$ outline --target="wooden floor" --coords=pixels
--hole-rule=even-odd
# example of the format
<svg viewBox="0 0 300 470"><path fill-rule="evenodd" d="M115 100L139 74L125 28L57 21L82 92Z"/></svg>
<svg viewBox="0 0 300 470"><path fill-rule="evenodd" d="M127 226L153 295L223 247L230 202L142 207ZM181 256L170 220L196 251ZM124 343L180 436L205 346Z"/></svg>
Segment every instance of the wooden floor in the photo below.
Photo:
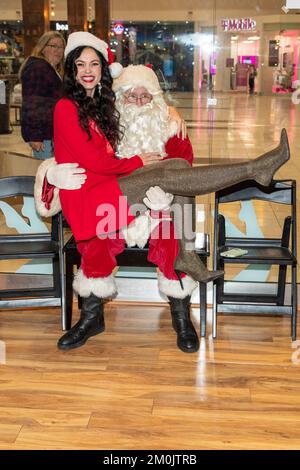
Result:
<svg viewBox="0 0 300 470"><path fill-rule="evenodd" d="M193 354L184 354L176 348L176 339L171 327L168 307L126 306L106 306L107 328L105 333L93 338L83 347L75 351L61 352L56 349L56 341L61 334L58 310L49 309L21 312L0 311L0 350L6 347L6 363L0 366L0 449L300 449L300 343L292 344L290 337L290 322L288 318L234 317L220 316L218 339L214 341L209 337L201 342L200 352ZM275 176L279 178L295 178L300 185L299 153L300 149L300 107L292 104L290 97L249 96L238 94L216 94L219 103L214 109L206 107L206 97L178 92L175 104L187 122L197 164L251 159L277 145L282 127L287 127L291 149L291 159ZM29 146L22 140L18 126L11 135L0 135L0 150L30 154ZM280 229L278 211L267 216L255 205L258 223L266 237ZM211 196L203 203L207 207L204 232L213 232ZM232 220L241 231L245 231L245 224L236 215ZM20 266L9 263L12 273ZM26 158L26 170L33 172L29 164ZM6 174L2 166L0 174Z"/></svg>
<svg viewBox="0 0 300 470"><path fill-rule="evenodd" d="M300 449L300 341L297 350L289 339L290 323L288 318L271 318L220 316L218 340L202 339L199 353L185 355L175 347L175 335L171 328L168 306L119 306L108 304L106 310L106 332L89 340L85 346L74 351L62 352L57 350L56 342L60 334L58 309L50 309L18 312L1 311L0 320L0 347L6 347L6 363L0 365L0 449ZM198 327L198 309L193 309L195 321Z"/></svg>

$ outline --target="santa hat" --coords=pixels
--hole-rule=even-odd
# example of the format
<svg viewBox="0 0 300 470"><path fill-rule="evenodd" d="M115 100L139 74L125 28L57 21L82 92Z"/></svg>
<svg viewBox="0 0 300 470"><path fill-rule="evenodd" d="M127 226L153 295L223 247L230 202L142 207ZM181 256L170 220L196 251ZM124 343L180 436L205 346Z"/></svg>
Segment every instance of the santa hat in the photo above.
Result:
<svg viewBox="0 0 300 470"><path fill-rule="evenodd" d="M107 43L100 39L94 35L88 32L81 31L71 33L68 37L67 44L64 53L65 59L69 53L78 47L84 46L87 47L91 47L100 52L108 63L110 71L112 78L118 77L121 73L123 68L121 64L114 61L114 55L110 49Z"/></svg>
<svg viewBox="0 0 300 470"><path fill-rule="evenodd" d="M119 77L115 78L113 84L113 90L116 92L121 89L127 90L126 89L142 87L146 88L150 94L155 95L163 93L158 80L158 79L155 73L149 66L139 65L129 65L123 69Z"/></svg>

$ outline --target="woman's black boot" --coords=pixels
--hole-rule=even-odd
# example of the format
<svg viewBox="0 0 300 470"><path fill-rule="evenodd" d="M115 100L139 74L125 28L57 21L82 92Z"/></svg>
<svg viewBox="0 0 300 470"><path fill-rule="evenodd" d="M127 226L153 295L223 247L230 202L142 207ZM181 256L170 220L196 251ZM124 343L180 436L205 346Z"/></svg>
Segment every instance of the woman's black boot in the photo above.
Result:
<svg viewBox="0 0 300 470"><path fill-rule="evenodd" d="M83 304L79 321L66 333L60 338L57 345L59 349L64 350L74 349L83 345L87 341L89 337L97 335L105 330L104 316L103 299L96 297L93 293L88 297L83 299Z"/></svg>
<svg viewBox="0 0 300 470"><path fill-rule="evenodd" d="M172 325L177 334L177 344L178 348L185 352L196 352L199 348L199 340L196 332L192 322L190 318L190 296L188 296L183 299L168 297L170 304L172 320Z"/></svg>

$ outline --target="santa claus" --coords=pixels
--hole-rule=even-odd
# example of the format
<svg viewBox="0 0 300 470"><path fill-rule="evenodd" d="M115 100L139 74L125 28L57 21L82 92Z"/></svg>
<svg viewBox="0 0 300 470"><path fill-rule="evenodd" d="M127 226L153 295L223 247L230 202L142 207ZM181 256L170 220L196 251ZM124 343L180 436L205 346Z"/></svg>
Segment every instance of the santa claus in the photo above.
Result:
<svg viewBox="0 0 300 470"><path fill-rule="evenodd" d="M132 65L123 69L121 75L113 81L117 107L120 114L120 123L123 133L123 137L117 151L118 158L129 157L142 154L160 154L163 159L182 158L191 165L193 160L193 151L189 138L178 133L178 123L169 114L169 108L164 99L157 77L151 68L141 65ZM148 259L158 266L158 287L161 293L168 297L171 307L172 323L177 335L177 345L183 352L196 352L199 347L199 341L190 317L190 301L191 295L197 284L190 276L174 271L174 262L178 254L178 241L175 235L173 223L170 217L169 209L173 196L156 187L150 188L144 201L151 211L139 216L126 228L122 230L124 236L114 240L111 250L114 254L122 251L126 240L127 245L143 247L149 239L149 250ZM60 210L59 189L79 189L85 180L84 169L78 167L74 164L58 164L52 159L41 163L36 177L35 198L38 211L43 216L52 216ZM99 265L99 258L93 251L87 262L83 263L74 280L73 286L75 291L84 298L93 295L103 299L114 296L117 291L113 273L115 267L114 256L103 256L101 269ZM82 345L91 335L87 328L78 339L79 322L60 339L58 346L62 349L70 349ZM78 246L79 251L85 252L85 242L81 242Z"/></svg>

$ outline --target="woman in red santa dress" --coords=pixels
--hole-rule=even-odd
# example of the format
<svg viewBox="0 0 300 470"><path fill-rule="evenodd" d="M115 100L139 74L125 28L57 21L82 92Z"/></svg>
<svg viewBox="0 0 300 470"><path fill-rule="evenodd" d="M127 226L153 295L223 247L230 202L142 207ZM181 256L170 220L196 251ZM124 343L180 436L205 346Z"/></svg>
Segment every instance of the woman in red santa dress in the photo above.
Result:
<svg viewBox="0 0 300 470"><path fill-rule="evenodd" d="M58 163L78 163L85 169L87 178L82 188L74 191L61 190L60 197L63 211L72 229L82 256L82 271L77 280L80 285L78 291L84 298L80 321L58 341L58 347L65 350L81 346L89 337L104 331L103 298L113 295L116 289L111 275L111 267L115 262L114 258L121 248L119 240L120 229L133 221L134 217L129 208L144 201L150 186L154 185L182 197L208 193L247 179L254 179L262 184L269 184L275 171L289 158L288 143L284 131L279 147L251 162L240 164L195 168L185 168L188 163L178 159L171 160L150 166L163 158L158 151L148 152L128 158L117 159L114 152L120 137L117 115L114 108L114 95L111 88L112 81L107 62L108 57L106 44L88 33L71 33L65 52L66 58L64 86L65 96L56 106L54 117L54 132L55 154ZM183 350L189 352L197 350L199 345L197 336L188 317L174 308L173 325L178 334L178 346ZM177 269L189 273L196 279L198 275L194 252L179 253L174 264ZM105 213L100 211L108 205L115 217L108 220L109 229L104 227ZM114 232L114 237L109 236L106 232ZM114 225L109 224L113 218Z"/></svg>

